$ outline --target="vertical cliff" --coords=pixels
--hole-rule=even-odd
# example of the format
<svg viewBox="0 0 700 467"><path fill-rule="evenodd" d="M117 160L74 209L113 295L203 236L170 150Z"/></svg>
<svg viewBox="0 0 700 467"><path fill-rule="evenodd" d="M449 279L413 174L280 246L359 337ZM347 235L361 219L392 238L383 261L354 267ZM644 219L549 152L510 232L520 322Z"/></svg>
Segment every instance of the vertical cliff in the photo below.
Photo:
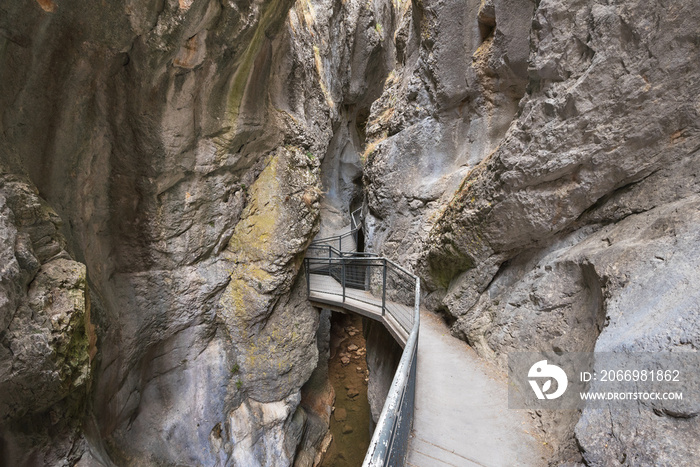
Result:
<svg viewBox="0 0 700 467"><path fill-rule="evenodd" d="M317 365L319 312L310 307L297 280L305 248L319 229L322 160L329 159L325 185L345 180L339 199L347 201L354 180L337 174L342 162L358 167L359 158L343 148L352 143L358 112L366 115L388 72L394 5L390 2L164 0L93 5L86 1L11 2L0 7L0 146L3 238L2 367L6 389L0 397L0 459L9 464L52 464L55 459L123 465L175 464L291 465L308 419L300 403L300 390Z"/></svg>
<svg viewBox="0 0 700 467"><path fill-rule="evenodd" d="M698 201L699 126L697 10L692 3L561 1L514 2L493 0L458 2L430 1L414 2L402 29L407 51L370 115L365 180L373 248L414 266L429 291L424 303L445 316L455 333L483 355L504 364L508 351L535 349L559 351L696 351L699 346L698 307L700 298L691 284L697 281ZM700 426L693 412L674 414L645 407L637 413L586 409L580 414L540 413L536 416L555 451L552 461L607 465L613 459L633 465L690 465Z"/></svg>

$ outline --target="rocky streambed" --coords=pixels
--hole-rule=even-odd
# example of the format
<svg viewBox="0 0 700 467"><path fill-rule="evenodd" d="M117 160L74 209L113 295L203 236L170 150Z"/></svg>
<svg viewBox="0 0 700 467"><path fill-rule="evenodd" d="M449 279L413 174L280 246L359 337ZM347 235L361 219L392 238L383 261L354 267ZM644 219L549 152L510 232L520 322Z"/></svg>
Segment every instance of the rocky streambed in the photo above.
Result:
<svg viewBox="0 0 700 467"><path fill-rule="evenodd" d="M333 437L320 465L324 467L356 467L362 465L370 440L370 407L367 395L369 376L366 360L366 344L362 329L362 319L359 315L334 313L331 325L331 338L330 342L331 354L329 362L329 379L336 393L330 425L330 431Z"/></svg>

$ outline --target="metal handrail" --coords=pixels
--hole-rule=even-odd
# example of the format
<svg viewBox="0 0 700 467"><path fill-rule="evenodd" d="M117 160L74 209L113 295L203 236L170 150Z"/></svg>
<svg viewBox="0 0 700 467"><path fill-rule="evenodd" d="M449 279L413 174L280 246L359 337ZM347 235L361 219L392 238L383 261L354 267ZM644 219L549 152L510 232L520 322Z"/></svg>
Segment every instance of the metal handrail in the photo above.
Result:
<svg viewBox="0 0 700 467"><path fill-rule="evenodd" d="M304 259L307 283L307 291L311 294L310 275L312 266L316 266L316 272L321 267L327 267L329 276L339 275L342 288L342 304L345 305L347 294L347 276L348 268L358 266L367 268L363 274L373 266L382 268L382 292L381 313L383 318L386 312L393 316L393 311L388 308L387 294L387 271L392 271L415 283L413 302L413 318L410 329L396 316L397 323L409 334L399 363L363 463L363 467L381 467L404 465L407 452L409 437L413 421L417 354L420 313L420 282L419 278L391 260L372 253L346 252L327 244L337 239L341 248L343 236L357 233L362 227L354 217L359 209L351 213L351 231L345 234L317 240L310 245L311 250L327 250L327 256L308 256Z"/></svg>
<svg viewBox="0 0 700 467"><path fill-rule="evenodd" d="M327 237L322 238L314 240L311 245L322 243L327 243L354 235L362 228L361 224L357 221L355 217L356 215L361 218L361 207L351 213L351 230L345 233Z"/></svg>
<svg viewBox="0 0 700 467"><path fill-rule="evenodd" d="M367 452L362 467L371 467L404 465L408 447L408 439L413 421L413 413L415 398L415 385L420 312L420 282L416 277L414 319L413 326L395 374ZM397 434L403 438L397 440Z"/></svg>
<svg viewBox="0 0 700 467"><path fill-rule="evenodd" d="M359 208L357 209L351 213L351 225L353 230L356 229L360 229L361 227L361 222L359 221L355 218L356 214L361 221L361 214L362 208Z"/></svg>
<svg viewBox="0 0 700 467"><path fill-rule="evenodd" d="M313 256L309 256L308 250L315 250L328 249L328 255L327 257L331 257L333 253L339 257L379 257L379 255L375 253L369 252L353 252L341 251L330 245L325 244L323 245L318 245L314 241L308 248L306 257L315 259L321 257ZM395 263L391 262L394 266L400 269L404 272L410 274L412 274L401 267L401 266ZM326 256L322 257L326 258Z"/></svg>
<svg viewBox="0 0 700 467"><path fill-rule="evenodd" d="M340 255L335 256L313 257L308 257L304 259L307 278L307 284L311 284L309 276L314 270L318 274L327 275L333 277L340 283L343 288L343 292L341 295L342 302L345 302L346 298L351 298L362 301L356 297L350 297L345 293L347 269L351 268L361 269L363 268L382 267L382 285L381 289L382 297L382 316L387 310L386 304L387 298L386 274L388 270L395 273L394 279L399 279L413 283L417 281L417 277L386 258L375 256L361 256L342 252ZM410 333L410 328L404 329L407 334ZM337 251L331 247L330 251L335 253ZM308 285L310 293L310 285ZM327 291L325 293L333 293Z"/></svg>

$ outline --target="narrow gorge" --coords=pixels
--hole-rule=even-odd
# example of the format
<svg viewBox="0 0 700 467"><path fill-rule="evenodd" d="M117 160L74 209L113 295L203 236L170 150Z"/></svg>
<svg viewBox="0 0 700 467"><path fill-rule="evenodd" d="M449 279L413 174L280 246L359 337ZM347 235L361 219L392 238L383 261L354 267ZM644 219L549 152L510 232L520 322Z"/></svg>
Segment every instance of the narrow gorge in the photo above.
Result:
<svg viewBox="0 0 700 467"><path fill-rule="evenodd" d="M0 466L318 466L332 441L331 418L337 396L328 373L333 339L331 312L312 306L308 299L303 260L312 241L349 228L351 212L362 212L362 249L394 260L419 277L422 307L448 324L451 332L505 374L512 352L697 352L700 345L700 9L690 0L153 0L94 3L86 0L5 0L0 7ZM700 452L700 391L680 409L638 402L638 409L586 406L578 410L528 412L547 451L546 466L695 466ZM366 361L352 366L367 372L371 427L376 422L401 351L388 332L365 319Z"/></svg>

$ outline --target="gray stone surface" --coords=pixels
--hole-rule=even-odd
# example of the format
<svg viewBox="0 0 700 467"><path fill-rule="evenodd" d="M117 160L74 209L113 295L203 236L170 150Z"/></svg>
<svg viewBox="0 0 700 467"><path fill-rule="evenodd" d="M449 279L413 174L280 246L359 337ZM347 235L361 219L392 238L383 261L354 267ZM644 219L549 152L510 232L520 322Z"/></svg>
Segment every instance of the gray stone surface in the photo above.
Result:
<svg viewBox="0 0 700 467"><path fill-rule="evenodd" d="M65 240L59 232L60 220L56 214L38 195L29 180L0 173L0 459L6 465L58 465L62 462L76 462L80 457L80 448L86 444L78 425L87 402L92 376L91 363L96 351L94 327L90 321L90 303L87 291L85 266L71 259L64 248Z"/></svg>
<svg viewBox="0 0 700 467"><path fill-rule="evenodd" d="M308 305L299 275L304 249L318 231L321 200L347 222L348 203L360 204L360 129L393 64L396 9L391 1L214 1L112 2L97 8L83 0L68 3L42 0L31 2L12 1L0 7L0 173L26 176L56 213L51 214L66 240L60 246L48 241L30 247L24 230L0 249L7 278L0 286L0 329L7 328L27 286L47 258L65 249L84 265L98 341L94 383L87 409L69 419L83 422L88 442L77 442L68 462L139 465L184 463L194 465L236 464L291 465L300 441L312 452L325 435L311 414L299 409L300 390L318 364L318 312ZM0 442L0 462L13 458L3 446L17 444L4 433ZM48 435L37 442L37 448L64 443ZM0 224L10 233L12 223L3 207ZM312 431L319 435L309 444L303 434ZM15 400L12 411L31 409ZM236 442L248 436L249 452ZM31 403L51 404L48 395ZM12 363L3 353L2 368ZM17 397L32 398L22 390Z"/></svg>
<svg viewBox="0 0 700 467"><path fill-rule="evenodd" d="M385 92L373 105L367 128L369 144L366 149L365 184L369 209L370 244L373 249L401 258L403 262L416 263L432 225L471 168L496 148L518 110L518 102L525 93L527 82L528 39L533 6L531 2L495 2L496 25L482 38L477 19L483 2L474 0L465 2L434 1L406 4L402 28L406 30L406 57L396 68L385 84Z"/></svg>
<svg viewBox="0 0 700 467"><path fill-rule="evenodd" d="M455 334L469 341L481 354L502 364L510 349L698 350L697 237L699 118L698 11L694 2L553 0L388 1L329 0L109 2L96 9L89 1L11 1L0 7L0 364L9 390L2 417L48 410L69 400L87 404L60 429L47 431L45 420L30 424L34 452L25 448L17 427L3 422L0 459L10 462L36 454L35 463L150 465L159 463L232 464L247 456L231 442L249 433L254 462L290 465L312 417L298 406L300 389L317 368L319 314L307 304L298 275L304 248L318 231L335 231L347 224L349 211L365 202L367 245L418 272L424 281L425 304L447 316ZM641 406L639 416L611 411L606 416L585 410L566 419L538 417L558 462L604 465L606 457L681 466L692 454L698 419L651 415ZM69 335L85 333L69 317L89 314L95 330L86 347L94 370L89 399L86 359L56 358ZM43 394L13 389L38 372ZM61 317L55 330L43 314Z"/></svg>
<svg viewBox="0 0 700 467"><path fill-rule="evenodd" d="M370 423L372 432L378 420L381 413L403 350L386 328L379 321L363 318L363 330L367 348L366 360L369 377L367 393L372 419Z"/></svg>
<svg viewBox="0 0 700 467"><path fill-rule="evenodd" d="M699 142L698 65L697 8L688 1L669 6L661 2L554 1L535 2L416 3L405 36L419 43L398 67L371 111L364 180L368 207L368 242L373 249L412 267L424 279L425 305L445 315L454 334L470 342L480 354L504 365L507 353L514 350L648 350L697 351L700 332L697 321L700 298L689 286L697 281L696 255ZM638 414L615 410L604 413L537 414L547 442L555 448L550 463L604 465L612 459L637 465L692 465L698 419L658 416L641 404ZM672 429L685 432L682 437L672 436Z"/></svg>
<svg viewBox="0 0 700 467"><path fill-rule="evenodd" d="M331 440L332 436L329 430L331 414L335 399L335 391L329 379L329 372L328 363L330 356L331 324L331 310L321 310L317 338L317 345L319 354L318 363L311 376L301 389L301 396L300 409L304 411L307 419L294 463L294 467L309 467L317 465ZM334 413L337 420L339 408Z"/></svg>

